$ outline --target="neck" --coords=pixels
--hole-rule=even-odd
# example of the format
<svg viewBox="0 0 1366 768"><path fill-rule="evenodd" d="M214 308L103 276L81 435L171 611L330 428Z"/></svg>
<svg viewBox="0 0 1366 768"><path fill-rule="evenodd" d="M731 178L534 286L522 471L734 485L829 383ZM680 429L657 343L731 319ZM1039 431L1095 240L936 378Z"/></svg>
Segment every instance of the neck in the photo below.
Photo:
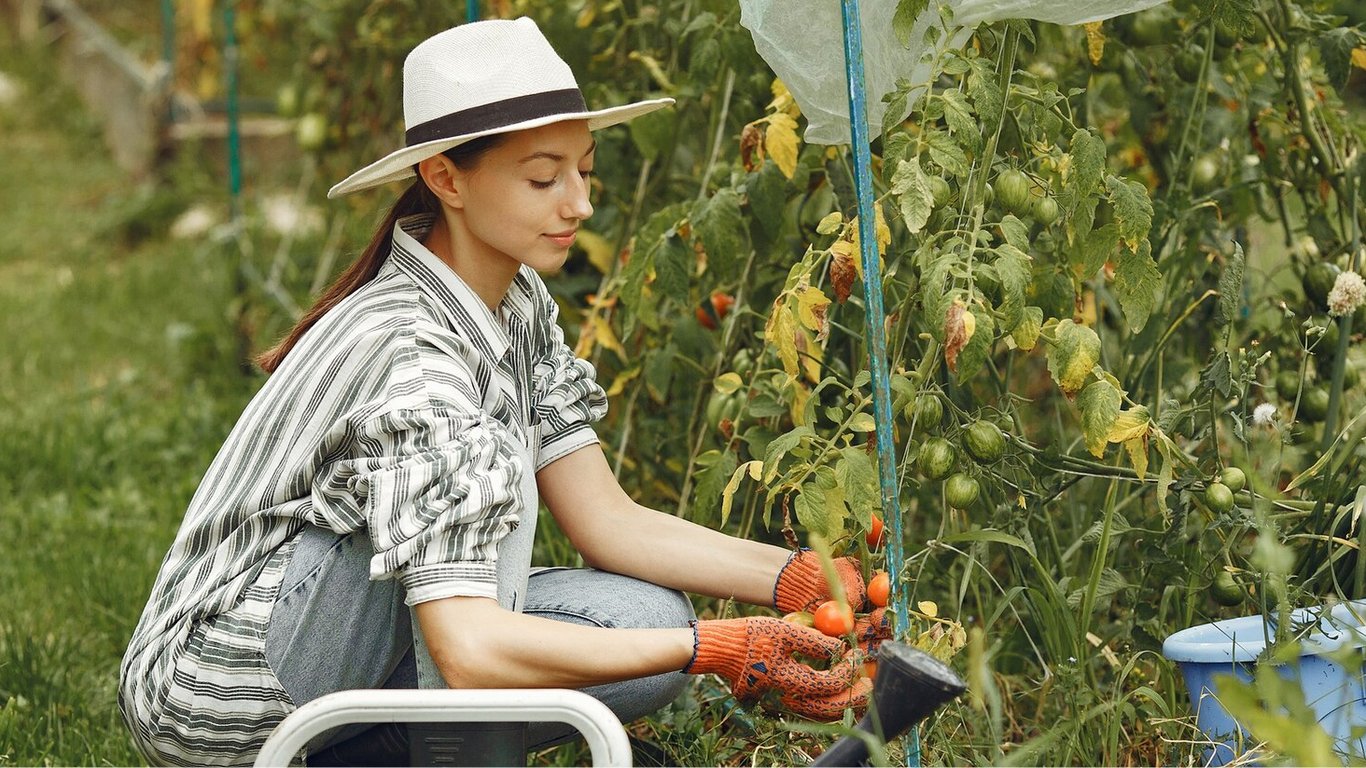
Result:
<svg viewBox="0 0 1366 768"><path fill-rule="evenodd" d="M457 214L446 209L436 220L424 243L429 250L452 269L460 279L468 285L492 311L496 311L521 266L518 261L494 250L471 235Z"/></svg>

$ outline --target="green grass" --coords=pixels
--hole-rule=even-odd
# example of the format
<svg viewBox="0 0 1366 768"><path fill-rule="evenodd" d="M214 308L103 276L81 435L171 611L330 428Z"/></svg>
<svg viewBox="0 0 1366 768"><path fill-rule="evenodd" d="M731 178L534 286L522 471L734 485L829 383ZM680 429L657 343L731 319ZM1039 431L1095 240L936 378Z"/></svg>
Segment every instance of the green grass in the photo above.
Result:
<svg viewBox="0 0 1366 768"><path fill-rule="evenodd" d="M237 375L230 348L216 339L226 325L231 273L222 255L197 243L150 240L131 250L121 236L140 209L130 202L147 196L113 165L92 122L70 108L75 96L56 86L49 63L37 51L0 50L0 70L21 76L27 99L0 112L5 159L0 169L0 337L0 539L6 544L0 567L0 764L132 764L141 762L116 711L117 666L158 566L198 479L256 383Z"/></svg>

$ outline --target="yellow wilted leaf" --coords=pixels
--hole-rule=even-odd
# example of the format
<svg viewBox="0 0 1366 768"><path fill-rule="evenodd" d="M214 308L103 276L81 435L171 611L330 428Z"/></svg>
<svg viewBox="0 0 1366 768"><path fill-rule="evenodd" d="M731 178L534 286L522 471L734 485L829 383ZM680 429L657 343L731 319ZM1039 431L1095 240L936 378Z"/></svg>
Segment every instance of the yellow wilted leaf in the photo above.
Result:
<svg viewBox="0 0 1366 768"><path fill-rule="evenodd" d="M617 374L606 393L607 397L614 397L621 394L629 382L637 377L642 371L641 367L637 366Z"/></svg>
<svg viewBox="0 0 1366 768"><path fill-rule="evenodd" d="M584 229L580 229L577 236L576 243L585 253L589 261L599 272L606 274L611 270L614 259L614 253L612 245L602 236L594 232Z"/></svg>
<svg viewBox="0 0 1366 768"><path fill-rule="evenodd" d="M856 275L861 282L863 278L862 261L856 253L857 248L854 241L841 239L836 241L831 247L831 252L839 257L847 258L848 260L852 261ZM857 239L856 231L851 228L854 233L853 238Z"/></svg>
<svg viewBox="0 0 1366 768"><path fill-rule="evenodd" d="M1146 433L1142 437L1134 438L1124 442L1124 447L1128 454L1140 481L1145 478L1148 465L1148 441Z"/></svg>
<svg viewBox="0 0 1366 768"><path fill-rule="evenodd" d="M783 113L795 117L800 114L800 110L789 90L780 79L775 78L771 84L771 91L774 97L768 106L769 110L779 113Z"/></svg>
<svg viewBox="0 0 1366 768"><path fill-rule="evenodd" d="M794 341L803 372L813 384L820 382L821 366L823 359L823 347L819 345L808 331L798 328L795 334Z"/></svg>
<svg viewBox="0 0 1366 768"><path fill-rule="evenodd" d="M917 610L928 618L936 618L938 615L938 608L936 603L932 601L920 601L917 605Z"/></svg>
<svg viewBox="0 0 1366 768"><path fill-rule="evenodd" d="M591 0L586 3L577 16L575 22L575 26L580 29L584 29L591 26L597 14L597 4Z"/></svg>
<svg viewBox="0 0 1366 768"><path fill-rule="evenodd" d="M651 77L662 90L671 93L675 90L675 86L670 80L657 60L651 56L632 50L628 55L629 59L640 62L645 66Z"/></svg>
<svg viewBox="0 0 1366 768"><path fill-rule="evenodd" d="M796 290L795 297L797 302L798 316L803 326L808 329L817 332L819 339L823 339L828 331L827 309L832 301L818 288L804 283Z"/></svg>
<svg viewBox="0 0 1366 768"><path fill-rule="evenodd" d="M762 470L762 461L749 461L737 467L724 489L722 495L721 523L722 527L728 518L733 505L735 495L739 488L740 483L747 475L757 480L756 473ZM758 468L753 466L757 464Z"/></svg>
<svg viewBox="0 0 1366 768"><path fill-rule="evenodd" d="M765 150L785 176L790 180L795 173L798 157L799 139L796 132L797 126L796 120L788 114L780 112L770 116L765 134L764 143Z"/></svg>
<svg viewBox="0 0 1366 768"><path fill-rule="evenodd" d="M850 422L850 428L855 431L864 433L873 432L876 428L876 423L875 419L872 415L865 412L862 412L855 415Z"/></svg>
<svg viewBox="0 0 1366 768"><path fill-rule="evenodd" d="M875 236L877 243L879 255L884 255L891 242L891 233L885 219L881 205L875 205Z"/></svg>
<svg viewBox="0 0 1366 768"><path fill-rule="evenodd" d="M1356 48L1352 50L1350 57L1352 64L1361 69L1366 69L1366 48Z"/></svg>
<svg viewBox="0 0 1366 768"><path fill-rule="evenodd" d="M1088 55L1093 65L1099 65L1102 57L1106 39L1102 29L1102 22L1096 21L1084 24L1087 41Z"/></svg>
<svg viewBox="0 0 1366 768"><path fill-rule="evenodd" d="M810 391L798 380L792 379L793 390L789 410L794 425L803 427L806 423L806 406L810 396Z"/></svg>
<svg viewBox="0 0 1366 768"><path fill-rule="evenodd" d="M779 357L787 374L794 377L799 374L795 337L797 325L785 301L776 303L765 327L765 342L778 350Z"/></svg>
<svg viewBox="0 0 1366 768"><path fill-rule="evenodd" d="M1122 410L1108 430L1106 437L1108 442L1121 443L1144 437L1148 434L1151 422L1147 408L1143 406L1137 406L1133 408Z"/></svg>

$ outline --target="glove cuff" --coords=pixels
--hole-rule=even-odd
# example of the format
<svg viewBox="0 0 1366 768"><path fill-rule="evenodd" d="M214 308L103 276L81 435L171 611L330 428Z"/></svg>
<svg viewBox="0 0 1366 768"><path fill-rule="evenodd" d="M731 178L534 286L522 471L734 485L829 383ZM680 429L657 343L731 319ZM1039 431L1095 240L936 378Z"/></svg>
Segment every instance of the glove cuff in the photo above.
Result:
<svg viewBox="0 0 1366 768"><path fill-rule="evenodd" d="M774 597L774 605L785 614L795 611L811 610L819 601L819 597L827 588L827 582L821 570L817 555L811 554L809 549L804 548L791 554L775 580Z"/></svg>
<svg viewBox="0 0 1366 768"><path fill-rule="evenodd" d="M726 619L722 620L694 620L690 622L694 632L694 651L692 659L682 671L688 674L718 674L731 680L735 680L743 668L747 652L748 631L744 619Z"/></svg>

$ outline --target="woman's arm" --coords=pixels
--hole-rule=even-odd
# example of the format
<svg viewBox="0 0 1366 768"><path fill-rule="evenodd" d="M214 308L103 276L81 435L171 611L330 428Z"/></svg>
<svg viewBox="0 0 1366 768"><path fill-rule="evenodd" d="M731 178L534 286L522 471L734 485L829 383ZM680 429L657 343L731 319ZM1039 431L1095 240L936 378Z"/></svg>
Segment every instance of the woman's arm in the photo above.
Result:
<svg viewBox="0 0 1366 768"><path fill-rule="evenodd" d="M693 629L609 629L576 625L509 611L490 598L452 597L418 604L415 610L431 655L450 688L580 687L681 670L692 659L694 638Z"/></svg>
<svg viewBox="0 0 1366 768"><path fill-rule="evenodd" d="M544 467L536 476L541 498L588 565L679 590L766 606L774 605L774 582L791 553L780 547L740 539L637 504L621 489L598 444L584 447Z"/></svg>

